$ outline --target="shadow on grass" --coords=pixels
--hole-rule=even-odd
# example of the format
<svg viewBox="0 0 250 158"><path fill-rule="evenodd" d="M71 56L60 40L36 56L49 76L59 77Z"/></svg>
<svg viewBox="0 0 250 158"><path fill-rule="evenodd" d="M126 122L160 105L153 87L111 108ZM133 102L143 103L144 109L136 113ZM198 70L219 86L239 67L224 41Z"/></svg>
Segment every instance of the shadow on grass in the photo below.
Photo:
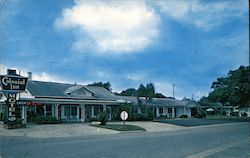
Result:
<svg viewBox="0 0 250 158"><path fill-rule="evenodd" d="M113 130L122 131L147 131L143 128L138 126L130 125L93 125L91 126L97 127L109 129Z"/></svg>

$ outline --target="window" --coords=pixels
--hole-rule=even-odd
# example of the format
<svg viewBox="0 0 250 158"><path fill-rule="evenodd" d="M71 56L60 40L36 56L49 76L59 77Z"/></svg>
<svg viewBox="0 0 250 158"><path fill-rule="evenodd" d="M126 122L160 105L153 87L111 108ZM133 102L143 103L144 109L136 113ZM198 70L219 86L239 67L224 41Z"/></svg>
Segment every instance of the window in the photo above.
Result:
<svg viewBox="0 0 250 158"><path fill-rule="evenodd" d="M73 116L77 116L77 107L71 107L71 115Z"/></svg>
<svg viewBox="0 0 250 158"><path fill-rule="evenodd" d="M159 109L159 113L163 114L161 113L163 113L163 108L161 106Z"/></svg>
<svg viewBox="0 0 250 158"><path fill-rule="evenodd" d="M98 115L100 111L100 107L96 106L94 108L94 115Z"/></svg>
<svg viewBox="0 0 250 158"><path fill-rule="evenodd" d="M65 106L64 109L64 116L70 116L70 107L69 106Z"/></svg>
<svg viewBox="0 0 250 158"><path fill-rule="evenodd" d="M132 107L132 113L137 113L137 107Z"/></svg>
<svg viewBox="0 0 250 158"><path fill-rule="evenodd" d="M77 116L77 107L75 106L65 106L64 109L64 116Z"/></svg>
<svg viewBox="0 0 250 158"><path fill-rule="evenodd" d="M48 104L50 105L45 105L46 109L46 116L51 116L52 114L52 105Z"/></svg>
<svg viewBox="0 0 250 158"><path fill-rule="evenodd" d="M172 108L168 108L168 113L172 113Z"/></svg>

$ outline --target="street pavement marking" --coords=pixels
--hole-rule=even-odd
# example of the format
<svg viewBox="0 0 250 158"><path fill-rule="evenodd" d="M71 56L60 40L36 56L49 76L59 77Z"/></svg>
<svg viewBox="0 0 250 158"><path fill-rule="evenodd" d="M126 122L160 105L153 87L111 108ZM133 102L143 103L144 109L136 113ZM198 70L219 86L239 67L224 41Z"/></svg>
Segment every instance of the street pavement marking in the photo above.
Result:
<svg viewBox="0 0 250 158"><path fill-rule="evenodd" d="M194 126L186 127L187 129L200 128L213 127L228 126L240 124L244 124L247 122L235 122L237 123L232 123L218 124L206 125Z"/></svg>
<svg viewBox="0 0 250 158"><path fill-rule="evenodd" d="M194 154L186 157L187 158L203 158L214 154L225 150L229 148L233 147L245 142L246 141L241 141L239 142L231 143L224 145L223 145L210 149Z"/></svg>

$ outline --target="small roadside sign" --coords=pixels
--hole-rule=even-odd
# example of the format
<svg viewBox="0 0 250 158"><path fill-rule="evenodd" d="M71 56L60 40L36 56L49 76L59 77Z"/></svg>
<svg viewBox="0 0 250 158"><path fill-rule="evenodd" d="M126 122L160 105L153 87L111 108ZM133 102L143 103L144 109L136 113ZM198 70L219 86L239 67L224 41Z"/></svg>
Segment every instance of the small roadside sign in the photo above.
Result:
<svg viewBox="0 0 250 158"><path fill-rule="evenodd" d="M120 115L120 117L123 121L123 125L125 125L125 120L129 119L128 118L128 113L126 111L122 111Z"/></svg>
<svg viewBox="0 0 250 158"><path fill-rule="evenodd" d="M123 121L127 120L128 116L128 113L126 111L122 111L120 115L120 116Z"/></svg>

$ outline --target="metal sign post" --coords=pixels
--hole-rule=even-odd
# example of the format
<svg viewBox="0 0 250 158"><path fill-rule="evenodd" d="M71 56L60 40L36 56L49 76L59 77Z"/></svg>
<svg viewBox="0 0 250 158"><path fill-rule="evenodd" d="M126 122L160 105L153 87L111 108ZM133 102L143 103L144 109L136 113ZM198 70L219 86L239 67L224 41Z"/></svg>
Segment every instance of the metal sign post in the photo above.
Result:
<svg viewBox="0 0 250 158"><path fill-rule="evenodd" d="M126 121L128 117L128 113L126 111L122 111L120 115L120 117L123 121L123 125L125 125L125 119Z"/></svg>
<svg viewBox="0 0 250 158"><path fill-rule="evenodd" d="M7 97L6 103L7 111L6 109L7 115L7 120L6 120L8 129L9 128L17 128L17 109L17 93L19 93L25 91L28 79L27 77L23 77L19 75L17 75L15 70L7 70L8 74L6 75L0 75L0 82L1 90L2 92L6 92L8 96Z"/></svg>

